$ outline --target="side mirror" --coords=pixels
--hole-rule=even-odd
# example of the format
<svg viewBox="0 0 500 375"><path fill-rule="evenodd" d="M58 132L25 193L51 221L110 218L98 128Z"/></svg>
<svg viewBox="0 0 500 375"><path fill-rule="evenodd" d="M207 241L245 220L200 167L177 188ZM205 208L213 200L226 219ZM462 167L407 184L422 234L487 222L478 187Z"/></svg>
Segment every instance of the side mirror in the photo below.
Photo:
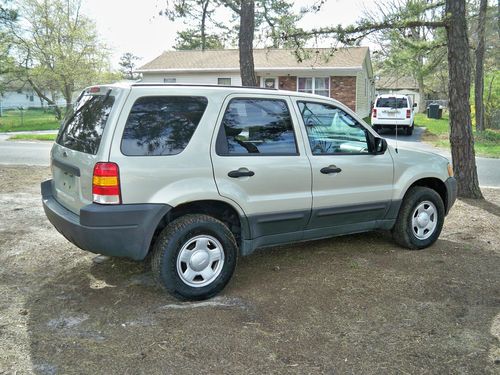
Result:
<svg viewBox="0 0 500 375"><path fill-rule="evenodd" d="M417 107L417 103L413 103L413 108L416 108Z"/></svg>
<svg viewBox="0 0 500 375"><path fill-rule="evenodd" d="M377 155L380 154L384 154L387 149L387 143L385 139L383 138L377 138L379 137L375 138L374 152L373 153Z"/></svg>

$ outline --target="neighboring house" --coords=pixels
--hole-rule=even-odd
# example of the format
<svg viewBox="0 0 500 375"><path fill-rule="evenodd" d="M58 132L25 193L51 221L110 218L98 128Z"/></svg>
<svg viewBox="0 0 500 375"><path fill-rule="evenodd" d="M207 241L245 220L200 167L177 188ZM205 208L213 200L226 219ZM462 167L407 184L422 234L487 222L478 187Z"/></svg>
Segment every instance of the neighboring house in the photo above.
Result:
<svg viewBox="0 0 500 375"><path fill-rule="evenodd" d="M398 76L391 77L385 76L381 76L375 80L375 86L377 95L382 94L397 94L406 95L412 98L413 102L418 104L416 110L419 111L420 96L417 81L410 77L396 77Z"/></svg>
<svg viewBox="0 0 500 375"><path fill-rule="evenodd" d="M315 93L319 95L329 96L342 102L363 117L369 116L375 94L373 73L369 49L365 47L333 49L307 49L308 57L301 62L298 62L293 50L283 49L254 49L254 62L256 74L261 87L276 88L286 90ZM187 51L167 51L136 71L143 74L142 82L183 83L202 84L241 85L241 81L239 65L239 51L234 49L227 50Z"/></svg>
<svg viewBox="0 0 500 375"><path fill-rule="evenodd" d="M38 97L38 96L29 86L25 85L20 85L17 87L10 85L4 92L0 93L0 107L2 110L22 108L35 108L45 107L48 105L46 101ZM60 99L55 102L61 106L65 105L64 99ZM50 92L44 92L44 95L51 96Z"/></svg>

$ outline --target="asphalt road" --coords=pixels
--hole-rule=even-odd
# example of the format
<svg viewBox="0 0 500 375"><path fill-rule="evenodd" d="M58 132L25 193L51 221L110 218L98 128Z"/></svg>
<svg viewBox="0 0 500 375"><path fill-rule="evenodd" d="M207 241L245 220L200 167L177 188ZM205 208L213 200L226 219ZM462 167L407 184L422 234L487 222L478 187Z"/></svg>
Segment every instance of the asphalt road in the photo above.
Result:
<svg viewBox="0 0 500 375"><path fill-rule="evenodd" d="M381 136L387 139L388 143L393 146L416 149L436 153L445 157L451 162L451 154L449 151L441 149L420 141L425 129L416 127L412 135L410 136L402 135L398 134L397 139L394 132L382 131ZM479 182L482 187L500 187L500 159L476 157L476 165L477 163Z"/></svg>
<svg viewBox="0 0 500 375"><path fill-rule="evenodd" d="M12 134L0 133L0 164L29 165L49 166L49 161L51 144L48 142L7 141L8 137ZM416 127L413 136L398 135L397 140L395 134L386 132L380 134L389 141L387 142L395 147L396 144L400 147L411 148L437 153L446 157L451 161L451 154L448 152L419 141L425 129ZM477 162L480 185L484 187L500 187L500 159L476 157ZM43 134L48 132L39 132Z"/></svg>

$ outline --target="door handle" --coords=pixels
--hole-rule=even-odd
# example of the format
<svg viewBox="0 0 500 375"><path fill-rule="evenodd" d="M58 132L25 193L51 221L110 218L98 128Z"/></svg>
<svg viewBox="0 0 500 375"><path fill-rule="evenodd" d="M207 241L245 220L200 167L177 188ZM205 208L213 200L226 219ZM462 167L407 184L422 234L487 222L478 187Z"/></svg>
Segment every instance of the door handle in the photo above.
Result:
<svg viewBox="0 0 500 375"><path fill-rule="evenodd" d="M228 173L228 176L232 178L246 177L250 177L255 175L256 174L252 171L246 170L233 170Z"/></svg>
<svg viewBox="0 0 500 375"><path fill-rule="evenodd" d="M324 174L339 173L343 170L342 169L337 167L335 165L331 165L323 168L319 171Z"/></svg>

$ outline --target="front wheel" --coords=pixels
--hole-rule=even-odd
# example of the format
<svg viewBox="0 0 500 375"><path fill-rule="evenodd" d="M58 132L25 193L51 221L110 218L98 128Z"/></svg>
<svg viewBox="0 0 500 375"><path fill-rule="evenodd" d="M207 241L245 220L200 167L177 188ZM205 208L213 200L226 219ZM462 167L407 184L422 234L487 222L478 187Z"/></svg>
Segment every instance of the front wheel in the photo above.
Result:
<svg viewBox="0 0 500 375"><path fill-rule="evenodd" d="M443 201L437 192L429 188L417 186L410 189L407 193L403 201L394 227L392 232L395 242L402 246L413 250L426 248L436 242L441 232L444 221L445 210Z"/></svg>
<svg viewBox="0 0 500 375"><path fill-rule="evenodd" d="M158 282L171 294L177 298L191 300L200 300L209 298L220 292L229 281L235 269L237 256L237 245L233 235L223 223L212 217L205 215L186 215L175 220L163 230L154 246L151 266L154 275Z"/></svg>

